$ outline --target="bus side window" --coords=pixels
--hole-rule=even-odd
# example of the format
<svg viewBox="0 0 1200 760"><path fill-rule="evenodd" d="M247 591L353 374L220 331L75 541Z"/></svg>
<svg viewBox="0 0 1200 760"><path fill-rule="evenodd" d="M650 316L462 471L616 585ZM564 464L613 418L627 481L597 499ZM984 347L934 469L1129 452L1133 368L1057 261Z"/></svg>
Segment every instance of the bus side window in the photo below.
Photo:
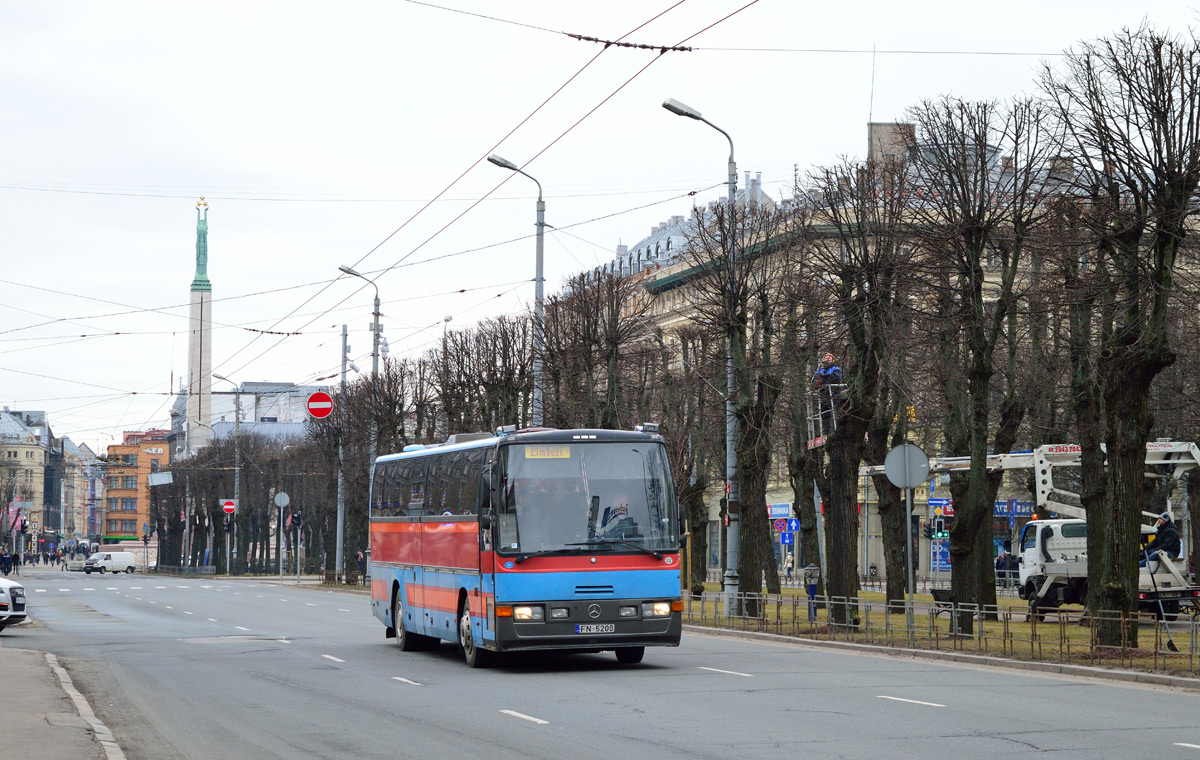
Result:
<svg viewBox="0 0 1200 760"><path fill-rule="evenodd" d="M409 461L405 471L405 476L402 482L403 492L400 499L406 504L406 514L411 517L427 514L426 487L426 481L428 466L428 457L421 457Z"/></svg>
<svg viewBox="0 0 1200 760"><path fill-rule="evenodd" d="M479 497L481 473L484 460L484 450L477 449L469 451L461 452L456 475L459 481L459 503L462 514L473 515L478 515L480 511Z"/></svg>
<svg viewBox="0 0 1200 760"><path fill-rule="evenodd" d="M445 483L444 470L446 458L446 454L434 454L425 458L427 462L426 491L426 514L441 515L445 513Z"/></svg>

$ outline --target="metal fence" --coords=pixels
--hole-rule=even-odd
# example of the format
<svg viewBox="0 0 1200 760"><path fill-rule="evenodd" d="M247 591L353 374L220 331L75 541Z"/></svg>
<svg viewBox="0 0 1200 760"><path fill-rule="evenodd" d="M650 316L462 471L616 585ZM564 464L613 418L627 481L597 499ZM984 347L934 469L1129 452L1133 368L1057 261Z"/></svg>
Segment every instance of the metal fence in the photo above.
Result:
<svg viewBox="0 0 1200 760"><path fill-rule="evenodd" d="M812 599L798 594L738 594L728 605L723 592L707 592L698 597L685 597L683 619L688 623L719 628L764 632L806 639L840 641L910 649L952 651L1022 660L1145 670L1183 674L1200 673L1200 618L1185 615L1172 622L1157 621L1153 615L1130 616L1119 612L1086 613L1081 610L1047 610L1044 615L1030 615L1027 610L1001 606L955 605L949 602L914 602L910 617L903 602L889 604L881 600L819 596ZM1122 639L1119 646L1101 645L1098 635L1100 627L1118 626ZM1136 646L1131 634L1136 630Z"/></svg>

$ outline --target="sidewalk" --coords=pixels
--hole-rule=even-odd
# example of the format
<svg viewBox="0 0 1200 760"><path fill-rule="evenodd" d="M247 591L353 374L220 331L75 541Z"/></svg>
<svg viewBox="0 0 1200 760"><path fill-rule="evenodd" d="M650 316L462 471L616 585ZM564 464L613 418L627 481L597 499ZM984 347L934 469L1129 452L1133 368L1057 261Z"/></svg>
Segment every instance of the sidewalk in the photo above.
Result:
<svg viewBox="0 0 1200 760"><path fill-rule="evenodd" d="M20 758L70 758L74 760L124 760L124 756L107 729L93 714L90 706L74 687L69 677L52 655L30 650L11 648L0 637L0 672L6 697L0 707L4 725L3 740L5 757Z"/></svg>

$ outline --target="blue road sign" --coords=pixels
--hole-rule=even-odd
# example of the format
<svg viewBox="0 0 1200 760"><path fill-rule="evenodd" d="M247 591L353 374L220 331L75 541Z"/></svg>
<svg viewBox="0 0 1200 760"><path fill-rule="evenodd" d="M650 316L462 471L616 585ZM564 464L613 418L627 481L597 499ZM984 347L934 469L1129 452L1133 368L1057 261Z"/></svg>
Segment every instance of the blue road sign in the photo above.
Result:
<svg viewBox="0 0 1200 760"><path fill-rule="evenodd" d="M792 518L787 520L787 530L792 532L796 532L800 530L799 520L795 518Z"/></svg>
<svg viewBox="0 0 1200 760"><path fill-rule="evenodd" d="M791 505L786 503L782 504L772 504L768 505L770 518L788 518L791 514Z"/></svg>
<svg viewBox="0 0 1200 760"><path fill-rule="evenodd" d="M794 533L790 532L784 532L780 534L781 538L781 545L789 546L794 545Z"/></svg>
<svg viewBox="0 0 1200 760"><path fill-rule="evenodd" d="M945 507L950 505L951 501L950 499L931 499L933 498L927 500L928 506L933 507L939 507L937 506Z"/></svg>
<svg viewBox="0 0 1200 760"><path fill-rule="evenodd" d="M942 540L935 540L930 543L931 553L931 570L950 570L951 566L949 548L949 542Z"/></svg>

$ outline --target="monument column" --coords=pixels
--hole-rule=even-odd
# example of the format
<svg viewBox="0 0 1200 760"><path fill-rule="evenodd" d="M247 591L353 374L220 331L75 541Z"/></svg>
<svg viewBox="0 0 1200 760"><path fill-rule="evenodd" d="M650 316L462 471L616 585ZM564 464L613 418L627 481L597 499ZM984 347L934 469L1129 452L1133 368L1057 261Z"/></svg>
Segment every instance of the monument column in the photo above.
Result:
<svg viewBox="0 0 1200 760"><path fill-rule="evenodd" d="M187 399L185 429L189 454L207 445L212 438L211 389L211 340L212 326L211 303L211 284L207 276L207 203L203 196L197 204L196 269L190 292Z"/></svg>

